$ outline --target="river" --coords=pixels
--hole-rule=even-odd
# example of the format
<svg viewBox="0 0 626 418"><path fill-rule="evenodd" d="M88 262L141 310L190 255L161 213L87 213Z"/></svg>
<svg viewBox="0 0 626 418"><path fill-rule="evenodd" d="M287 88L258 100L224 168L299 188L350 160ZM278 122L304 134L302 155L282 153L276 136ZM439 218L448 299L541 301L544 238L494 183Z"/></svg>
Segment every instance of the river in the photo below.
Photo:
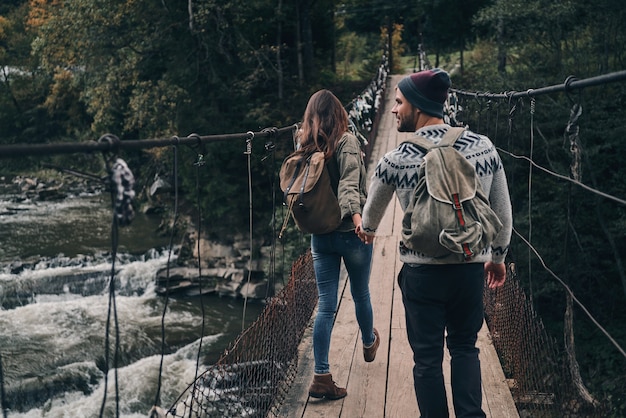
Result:
<svg viewBox="0 0 626 418"><path fill-rule="evenodd" d="M0 351L7 417L28 417L83 418L98 417L104 397L105 332L109 307L108 283L111 277L111 213L109 195L71 196L51 202L18 201L14 196L0 196ZM117 285L115 301L119 334L119 360L117 392L113 369L108 372L107 410L118 400L121 417L146 417L156 397L161 360L161 333L165 298L155 293L155 273L176 258L168 251L169 238L155 233L160 220L138 213L129 227L120 228L115 278ZM203 347L200 359L206 364L214 363L242 329L242 321L247 327L263 309L262 303L248 301L246 307L241 299L209 295L202 298L169 299L164 319L166 347L161 375L160 406L168 408L194 379L199 346ZM115 346L115 320L111 315L110 353Z"/></svg>

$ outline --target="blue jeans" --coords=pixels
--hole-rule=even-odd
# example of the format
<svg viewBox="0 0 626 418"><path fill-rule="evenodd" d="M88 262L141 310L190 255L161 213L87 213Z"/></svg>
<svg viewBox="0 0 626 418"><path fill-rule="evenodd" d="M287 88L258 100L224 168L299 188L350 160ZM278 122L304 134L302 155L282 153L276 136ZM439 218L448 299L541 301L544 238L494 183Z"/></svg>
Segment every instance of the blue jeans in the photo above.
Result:
<svg viewBox="0 0 626 418"><path fill-rule="evenodd" d="M484 418L485 414L482 409L481 374L478 349L475 345L477 340L477 335L482 326L484 316L483 303L484 269L482 262L468 264L403 266L398 276L399 285L401 289L405 311L408 339L414 354L414 386L419 408L422 418L449 418L442 366L444 345L444 333L447 328L447 345L451 358L451 380L453 404L457 418Z"/></svg>
<svg viewBox="0 0 626 418"><path fill-rule="evenodd" d="M338 290L341 262L342 258L348 274L351 292L355 306L356 316L362 336L362 342L366 345L372 344L375 338L373 332L373 315L369 289L369 281L372 253L372 244L364 244L353 231L347 232L336 231L326 234L311 236L311 248L318 292L318 311L314 322L313 343L315 366L315 373L330 373L330 368L328 359L331 335L338 303Z"/></svg>

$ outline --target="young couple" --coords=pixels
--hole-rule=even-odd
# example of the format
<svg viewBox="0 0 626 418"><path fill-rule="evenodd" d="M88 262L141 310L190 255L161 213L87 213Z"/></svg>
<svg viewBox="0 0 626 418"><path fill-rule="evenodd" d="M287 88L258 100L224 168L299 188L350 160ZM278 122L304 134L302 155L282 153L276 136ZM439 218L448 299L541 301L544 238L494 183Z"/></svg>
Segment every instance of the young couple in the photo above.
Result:
<svg viewBox="0 0 626 418"><path fill-rule="evenodd" d="M483 321L482 297L485 280L490 288L502 286L506 277L504 261L508 249L512 225L510 201L505 173L499 156L489 138L466 130L454 146L479 170L480 183L503 227L491 246L469 262L461 264L442 264L437 260L412 251L400 244L400 256L403 266L397 278L403 296L408 338L414 354L414 388L422 417L448 417L448 410L442 370L444 336L447 330L447 346L450 351L454 408L457 417L483 417L480 368L476 340ZM329 90L320 90L311 96L305 111L299 137L300 151L306 153L322 150L325 154L332 184L336 188L343 221L332 233L311 236L311 246L319 298L313 333L315 373L308 395L316 398L339 399L347 396L347 391L333 381L328 360L330 341L337 305L340 268L342 259L347 270L362 340L364 361L374 361L381 337L374 326L369 289L370 269L374 236L388 204L395 193L403 210L407 207L417 180L417 172L425 153L413 143L404 143L387 153L379 162L371 181L368 197L366 170L359 140L348 131L348 116L340 101ZM443 108L451 83L447 73L438 68L415 73L402 79L395 90L395 104L391 111L397 118L397 129L401 132L414 132L436 143L441 139L449 127L443 120Z"/></svg>

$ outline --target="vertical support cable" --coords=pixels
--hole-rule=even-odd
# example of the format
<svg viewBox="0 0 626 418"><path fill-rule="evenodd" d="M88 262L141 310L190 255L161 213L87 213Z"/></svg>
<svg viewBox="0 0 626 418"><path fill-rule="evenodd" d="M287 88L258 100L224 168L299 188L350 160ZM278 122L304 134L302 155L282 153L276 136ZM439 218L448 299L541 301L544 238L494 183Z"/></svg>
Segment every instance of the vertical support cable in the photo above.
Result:
<svg viewBox="0 0 626 418"><path fill-rule="evenodd" d="M251 278L253 247L253 215L252 192L251 165L252 141L254 138L254 132L248 131L247 133L249 136L246 141L246 151L243 153L247 155L248 178L249 211L249 245L250 251L248 263L247 287L249 292L249 286ZM248 291L244 296L244 303L242 315L242 333L245 329L245 320L248 297Z"/></svg>
<svg viewBox="0 0 626 418"><path fill-rule="evenodd" d="M174 211L168 248L169 248L166 266L166 282L165 287L166 291L164 304L161 319L161 356L159 365L159 369L157 387L154 403L154 407L159 406L161 401L160 396L162 381L163 366L166 346L165 341L166 334L165 323L165 318L169 301L170 268L173 243L178 217L178 145L179 139L176 135L174 138L176 142L173 148L173 167L174 201Z"/></svg>
<svg viewBox="0 0 626 418"><path fill-rule="evenodd" d="M528 180L528 240L532 245L532 183L533 163L532 165L534 146L534 124L535 102L535 98L531 96L530 103L530 144L529 159L530 157ZM528 250L528 263L529 267L528 271L529 285L529 295L531 306L533 303L532 269L531 267L532 259L532 252L530 248Z"/></svg>
<svg viewBox="0 0 626 418"><path fill-rule="evenodd" d="M191 418L193 409L193 403L196 397L198 372L199 368L205 328L205 315L204 298L202 290L202 273L201 242L202 220L202 212L200 203L200 168L205 165L205 161L202 140L198 134L191 134L187 137L197 138L198 144L200 151L197 156L197 161L193 164L196 168L196 202L198 210L197 223L197 251L199 292L202 318L201 323L201 329L199 342L196 359L196 366L194 374L194 382L192 388L189 407L189 418Z"/></svg>
<svg viewBox="0 0 626 418"><path fill-rule="evenodd" d="M113 313L115 340L113 363L115 386L115 416L119 418L119 385L118 376L119 344L120 340L118 320L115 297L116 274L115 265L119 240L119 226L128 226L134 217L134 212L131 202L135 195L134 188L134 177L125 161L116 156L120 141L114 134L104 134L98 142L107 143L114 154L109 160L105 157L108 173L108 180L111 191L112 216L111 239L112 246L111 257L111 276L109 284L109 299L105 333L105 359L104 382L104 393L99 416L103 417L106 407L109 365L109 340L111 313Z"/></svg>
<svg viewBox="0 0 626 418"><path fill-rule="evenodd" d="M120 206L120 193L119 187L123 188L121 182L116 183L116 180L120 180L121 175L116 175L115 170L119 168L123 171L123 167L118 167L119 159L112 165L107 161L111 192L112 210L111 243L112 248L111 257L111 274L109 283L108 302L108 307L105 330L104 379L104 393L99 416L103 418L106 407L108 384L108 375L110 370L109 363L110 341L109 337L111 325L111 314L113 312L115 337L115 345L113 362L115 386L115 395L116 412L115 416L119 417L118 375L118 366L117 362L119 353L119 331L115 297L115 263L117 255L118 239L118 210ZM110 141L114 138L111 137L102 137Z"/></svg>
<svg viewBox="0 0 626 418"><path fill-rule="evenodd" d="M274 141L277 130L276 126L262 130L269 134L265 146L266 153L261 161L264 161L271 157L268 166L269 179L271 186L272 209L271 226L272 234L269 267L269 272L267 282L265 297L267 299L270 295L273 296L275 287L276 277L276 239L277 235L276 218L276 178L275 155L276 146Z"/></svg>

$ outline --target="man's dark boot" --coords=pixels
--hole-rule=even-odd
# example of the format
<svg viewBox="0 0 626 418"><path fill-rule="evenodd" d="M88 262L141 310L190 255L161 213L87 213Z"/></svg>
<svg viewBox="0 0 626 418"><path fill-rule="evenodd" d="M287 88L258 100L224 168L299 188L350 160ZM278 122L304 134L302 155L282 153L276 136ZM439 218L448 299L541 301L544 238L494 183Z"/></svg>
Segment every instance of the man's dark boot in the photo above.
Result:
<svg viewBox="0 0 626 418"><path fill-rule="evenodd" d="M309 396L316 398L325 398L331 400L335 400L343 398L347 395L347 390L344 388L338 387L332 379L332 375L329 373L324 374L315 374L313 381L309 389Z"/></svg>

